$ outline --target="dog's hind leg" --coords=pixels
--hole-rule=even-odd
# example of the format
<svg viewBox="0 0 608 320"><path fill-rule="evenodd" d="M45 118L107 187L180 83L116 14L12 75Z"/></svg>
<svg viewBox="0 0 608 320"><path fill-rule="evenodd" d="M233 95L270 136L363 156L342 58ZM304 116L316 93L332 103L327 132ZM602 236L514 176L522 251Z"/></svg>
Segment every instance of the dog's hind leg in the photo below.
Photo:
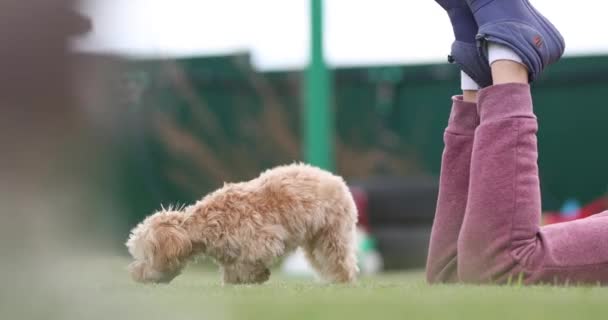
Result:
<svg viewBox="0 0 608 320"><path fill-rule="evenodd" d="M319 277L323 278L323 269L321 264L318 259L315 255L315 249L316 245L314 240L310 240L310 241L302 246L302 249L308 262Z"/></svg>
<svg viewBox="0 0 608 320"><path fill-rule="evenodd" d="M321 230L315 242L314 248L307 250L307 255L313 265L319 272L322 278L328 281L345 283L355 281L358 271L355 247L355 233L354 226L348 227L345 225L338 225L338 226Z"/></svg>

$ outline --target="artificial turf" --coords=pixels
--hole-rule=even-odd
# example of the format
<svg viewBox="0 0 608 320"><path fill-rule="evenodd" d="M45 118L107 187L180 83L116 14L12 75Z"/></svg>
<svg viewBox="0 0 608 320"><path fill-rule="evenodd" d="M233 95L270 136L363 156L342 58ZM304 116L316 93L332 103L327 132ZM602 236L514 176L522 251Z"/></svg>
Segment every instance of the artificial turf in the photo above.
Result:
<svg viewBox="0 0 608 320"><path fill-rule="evenodd" d="M134 283L129 279L125 269L129 260L122 258L98 258L78 266L71 262L65 272L85 276L52 282L56 289L40 303L34 304L21 301L26 312L7 314L2 319L20 318L69 319L250 319L270 320L275 319L467 319L608 319L608 288L596 287L511 286L427 285L421 271L390 273L362 277L356 285L333 285L321 284L309 279L287 277L276 271L267 284L246 286L221 286L217 270L192 266L169 285L143 285Z"/></svg>

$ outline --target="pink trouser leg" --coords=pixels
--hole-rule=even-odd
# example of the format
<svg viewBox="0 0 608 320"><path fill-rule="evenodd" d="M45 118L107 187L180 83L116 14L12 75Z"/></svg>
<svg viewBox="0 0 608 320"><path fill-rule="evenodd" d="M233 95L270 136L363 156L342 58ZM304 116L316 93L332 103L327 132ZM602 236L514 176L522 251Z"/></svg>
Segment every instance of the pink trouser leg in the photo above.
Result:
<svg viewBox="0 0 608 320"><path fill-rule="evenodd" d="M452 98L453 102L451 114L444 135L444 148L441 166L439 193L429 248L429 253L426 270L428 283L444 282L454 282L458 280L457 269L457 240L464 216L467 198L470 162L474 131L479 122L476 104L462 101L461 95Z"/></svg>
<svg viewBox="0 0 608 320"><path fill-rule="evenodd" d="M465 216L458 240L458 273L460 281L478 283L517 281L520 277L524 283L608 283L608 216L604 215L540 228L541 203L537 159L537 121L533 111L529 85L520 84L503 84L489 87L479 91L478 105L480 124L476 131L471 160L470 184Z"/></svg>

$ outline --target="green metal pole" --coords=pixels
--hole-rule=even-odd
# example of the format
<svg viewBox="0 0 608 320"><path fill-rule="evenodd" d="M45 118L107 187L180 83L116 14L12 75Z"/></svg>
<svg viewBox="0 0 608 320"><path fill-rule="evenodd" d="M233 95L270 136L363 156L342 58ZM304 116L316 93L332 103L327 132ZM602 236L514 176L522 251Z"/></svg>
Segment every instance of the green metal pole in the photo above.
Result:
<svg viewBox="0 0 608 320"><path fill-rule="evenodd" d="M322 10L323 0L311 0L311 10L310 19L311 27L310 60L307 72L306 83L306 102L304 116L304 144L306 161L311 164L329 170L334 170L333 133L333 113L330 107L331 86L330 73L324 60L323 49L323 14Z"/></svg>

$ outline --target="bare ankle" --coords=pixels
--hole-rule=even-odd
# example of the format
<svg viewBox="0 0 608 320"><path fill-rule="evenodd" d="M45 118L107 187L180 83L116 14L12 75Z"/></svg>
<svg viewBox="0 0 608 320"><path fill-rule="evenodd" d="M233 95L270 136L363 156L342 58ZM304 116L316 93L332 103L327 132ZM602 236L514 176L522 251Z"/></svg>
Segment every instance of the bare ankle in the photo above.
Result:
<svg viewBox="0 0 608 320"><path fill-rule="evenodd" d="M477 101L477 90L463 90L463 101L468 102L476 103Z"/></svg>
<svg viewBox="0 0 608 320"><path fill-rule="evenodd" d="M525 66L517 62L512 61L508 60L496 60L491 65L491 69L493 81L493 85L508 83L521 83L528 84L528 72Z"/></svg>

